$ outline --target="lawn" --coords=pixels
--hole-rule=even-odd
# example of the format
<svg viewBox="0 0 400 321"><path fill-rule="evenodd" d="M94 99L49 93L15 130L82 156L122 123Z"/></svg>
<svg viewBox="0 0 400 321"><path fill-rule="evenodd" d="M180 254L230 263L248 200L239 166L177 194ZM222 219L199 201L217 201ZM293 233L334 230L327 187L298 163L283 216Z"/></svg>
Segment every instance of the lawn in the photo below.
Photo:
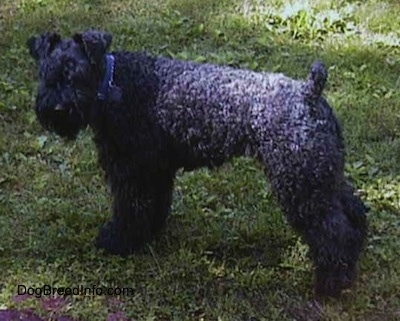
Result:
<svg viewBox="0 0 400 321"><path fill-rule="evenodd" d="M400 5L397 0L376 1L326 0L293 1L273 0L192 0L1 0L0 11L0 320L11 320L5 316L22 311L32 319L63 320L260 320L341 320L400 320ZM25 46L27 38L48 30L58 31L66 36L92 27L100 28L114 33L113 49L143 50L176 58L211 62L262 71L275 71L299 78L306 77L312 62L321 58L329 68L329 83L325 93L342 124L347 145L346 172L358 187L369 207L369 240L360 263L360 276L355 286L338 300L329 300L319 305L312 300L312 267L305 244L288 226L270 191L269 186L258 164L248 159L236 159L217 170L201 170L177 175L172 214L163 236L140 253L126 258L109 256L94 247L93 242L99 228L110 216L110 201L97 160L96 152L88 131L82 133L76 142L65 142L40 128L32 107L36 89L36 68ZM17 296L18 284L36 288L45 285L56 287L94 286L114 288L130 287L134 294L115 296Z"/></svg>

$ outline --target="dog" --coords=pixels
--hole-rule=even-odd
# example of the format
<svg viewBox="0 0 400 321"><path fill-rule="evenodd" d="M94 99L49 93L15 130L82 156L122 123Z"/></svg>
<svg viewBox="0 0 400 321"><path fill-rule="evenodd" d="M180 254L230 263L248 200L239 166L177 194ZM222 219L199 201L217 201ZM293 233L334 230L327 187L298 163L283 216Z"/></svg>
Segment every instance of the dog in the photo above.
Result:
<svg viewBox="0 0 400 321"><path fill-rule="evenodd" d="M307 80L295 80L279 73L257 72L212 64L187 61L154 56L147 53L122 51L108 53L113 38L109 33L97 30L89 30L64 39L57 33L48 32L28 40L28 49L39 65L39 85L35 106L38 120L44 128L68 139L75 139L79 131L89 126L92 130L101 165L113 197L113 217L102 229L96 241L97 246L113 254L128 255L141 248L160 233L170 212L174 180L177 169L192 170L205 166L215 168L235 157L253 157L261 163L288 222L302 237L310 248L309 252L315 266L315 293L319 296L338 296L354 283L359 258L367 235L366 207L344 175L345 147L340 124L323 94L328 75L327 70L322 62L313 63Z"/></svg>

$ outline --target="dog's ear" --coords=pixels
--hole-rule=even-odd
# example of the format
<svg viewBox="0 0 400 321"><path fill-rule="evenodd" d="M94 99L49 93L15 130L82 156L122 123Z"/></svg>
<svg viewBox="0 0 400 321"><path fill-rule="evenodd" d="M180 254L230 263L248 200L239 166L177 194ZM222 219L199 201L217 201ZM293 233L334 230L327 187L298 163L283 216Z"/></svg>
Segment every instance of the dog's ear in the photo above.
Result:
<svg viewBox="0 0 400 321"><path fill-rule="evenodd" d="M112 40L111 34L100 31L92 30L82 33L78 33L73 36L74 41L82 46L82 48L92 64L99 64L102 58L110 47Z"/></svg>
<svg viewBox="0 0 400 321"><path fill-rule="evenodd" d="M27 44L29 51L30 55L37 60L42 58L50 54L54 49L57 44L61 41L61 37L58 33L49 32L37 37L32 37L28 39Z"/></svg>

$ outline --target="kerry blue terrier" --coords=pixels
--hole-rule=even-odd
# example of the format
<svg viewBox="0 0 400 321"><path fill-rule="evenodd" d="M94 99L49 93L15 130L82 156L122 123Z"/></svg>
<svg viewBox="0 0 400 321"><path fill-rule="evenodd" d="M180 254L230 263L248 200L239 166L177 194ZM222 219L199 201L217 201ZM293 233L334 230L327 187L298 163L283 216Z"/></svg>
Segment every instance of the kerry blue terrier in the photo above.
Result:
<svg viewBox="0 0 400 321"><path fill-rule="evenodd" d="M47 33L27 41L31 55L38 61L40 82L36 102L37 116L43 127L67 138L75 138L80 129L90 126L93 131L100 161L113 196L113 216L111 221L103 227L97 240L97 245L111 253L123 255L131 253L151 240L162 228L170 210L175 172L180 168L191 170L202 166L215 167L236 156L252 156L263 164L277 198L291 226L300 233L310 249L316 272L316 294L335 296L353 283L356 273L356 265L366 237L366 208L344 176L345 153L341 129L333 112L322 94L327 78L327 71L322 63L314 63L307 81L293 80L281 74L236 69L229 67L164 58L136 52L116 52L107 54L112 38L110 34L93 30L74 35L72 39L62 39L57 33Z"/></svg>

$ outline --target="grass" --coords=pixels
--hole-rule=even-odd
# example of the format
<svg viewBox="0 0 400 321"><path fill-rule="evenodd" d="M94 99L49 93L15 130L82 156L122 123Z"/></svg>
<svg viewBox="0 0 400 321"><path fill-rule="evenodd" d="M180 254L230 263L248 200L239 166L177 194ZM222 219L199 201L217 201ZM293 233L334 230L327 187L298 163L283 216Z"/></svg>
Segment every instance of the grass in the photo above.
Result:
<svg viewBox="0 0 400 321"><path fill-rule="evenodd" d="M400 4L396 1L311 0L290 2L279 0L186 1L182 0L77 0L3 0L0 6L0 246L0 309L33 310L45 320L55 320L62 315L78 320L385 320L400 319L400 119ZM293 77L305 77L313 60L323 59L330 68L329 85L325 93L343 124L347 145L347 173L358 186L369 206L370 238L360 265L360 276L356 286L339 300L332 300L319 307L312 302L312 270L305 246L286 224L258 164L249 159L237 159L215 171L201 170L191 173L181 173L177 180L172 214L162 239L148 246L144 252L125 259L108 256L94 248L93 241L99 227L110 217L110 200L96 161L96 153L88 132L84 132L75 143L66 143L39 128L32 107L36 85L35 67L27 52L25 42L30 36L51 29L67 35L91 27L106 29L114 34L114 49L148 50L152 53L248 68L283 72ZM54 287L97 286L134 288L134 296L95 296L91 298L79 296L41 298L16 296L18 284L36 287L48 284Z"/></svg>

